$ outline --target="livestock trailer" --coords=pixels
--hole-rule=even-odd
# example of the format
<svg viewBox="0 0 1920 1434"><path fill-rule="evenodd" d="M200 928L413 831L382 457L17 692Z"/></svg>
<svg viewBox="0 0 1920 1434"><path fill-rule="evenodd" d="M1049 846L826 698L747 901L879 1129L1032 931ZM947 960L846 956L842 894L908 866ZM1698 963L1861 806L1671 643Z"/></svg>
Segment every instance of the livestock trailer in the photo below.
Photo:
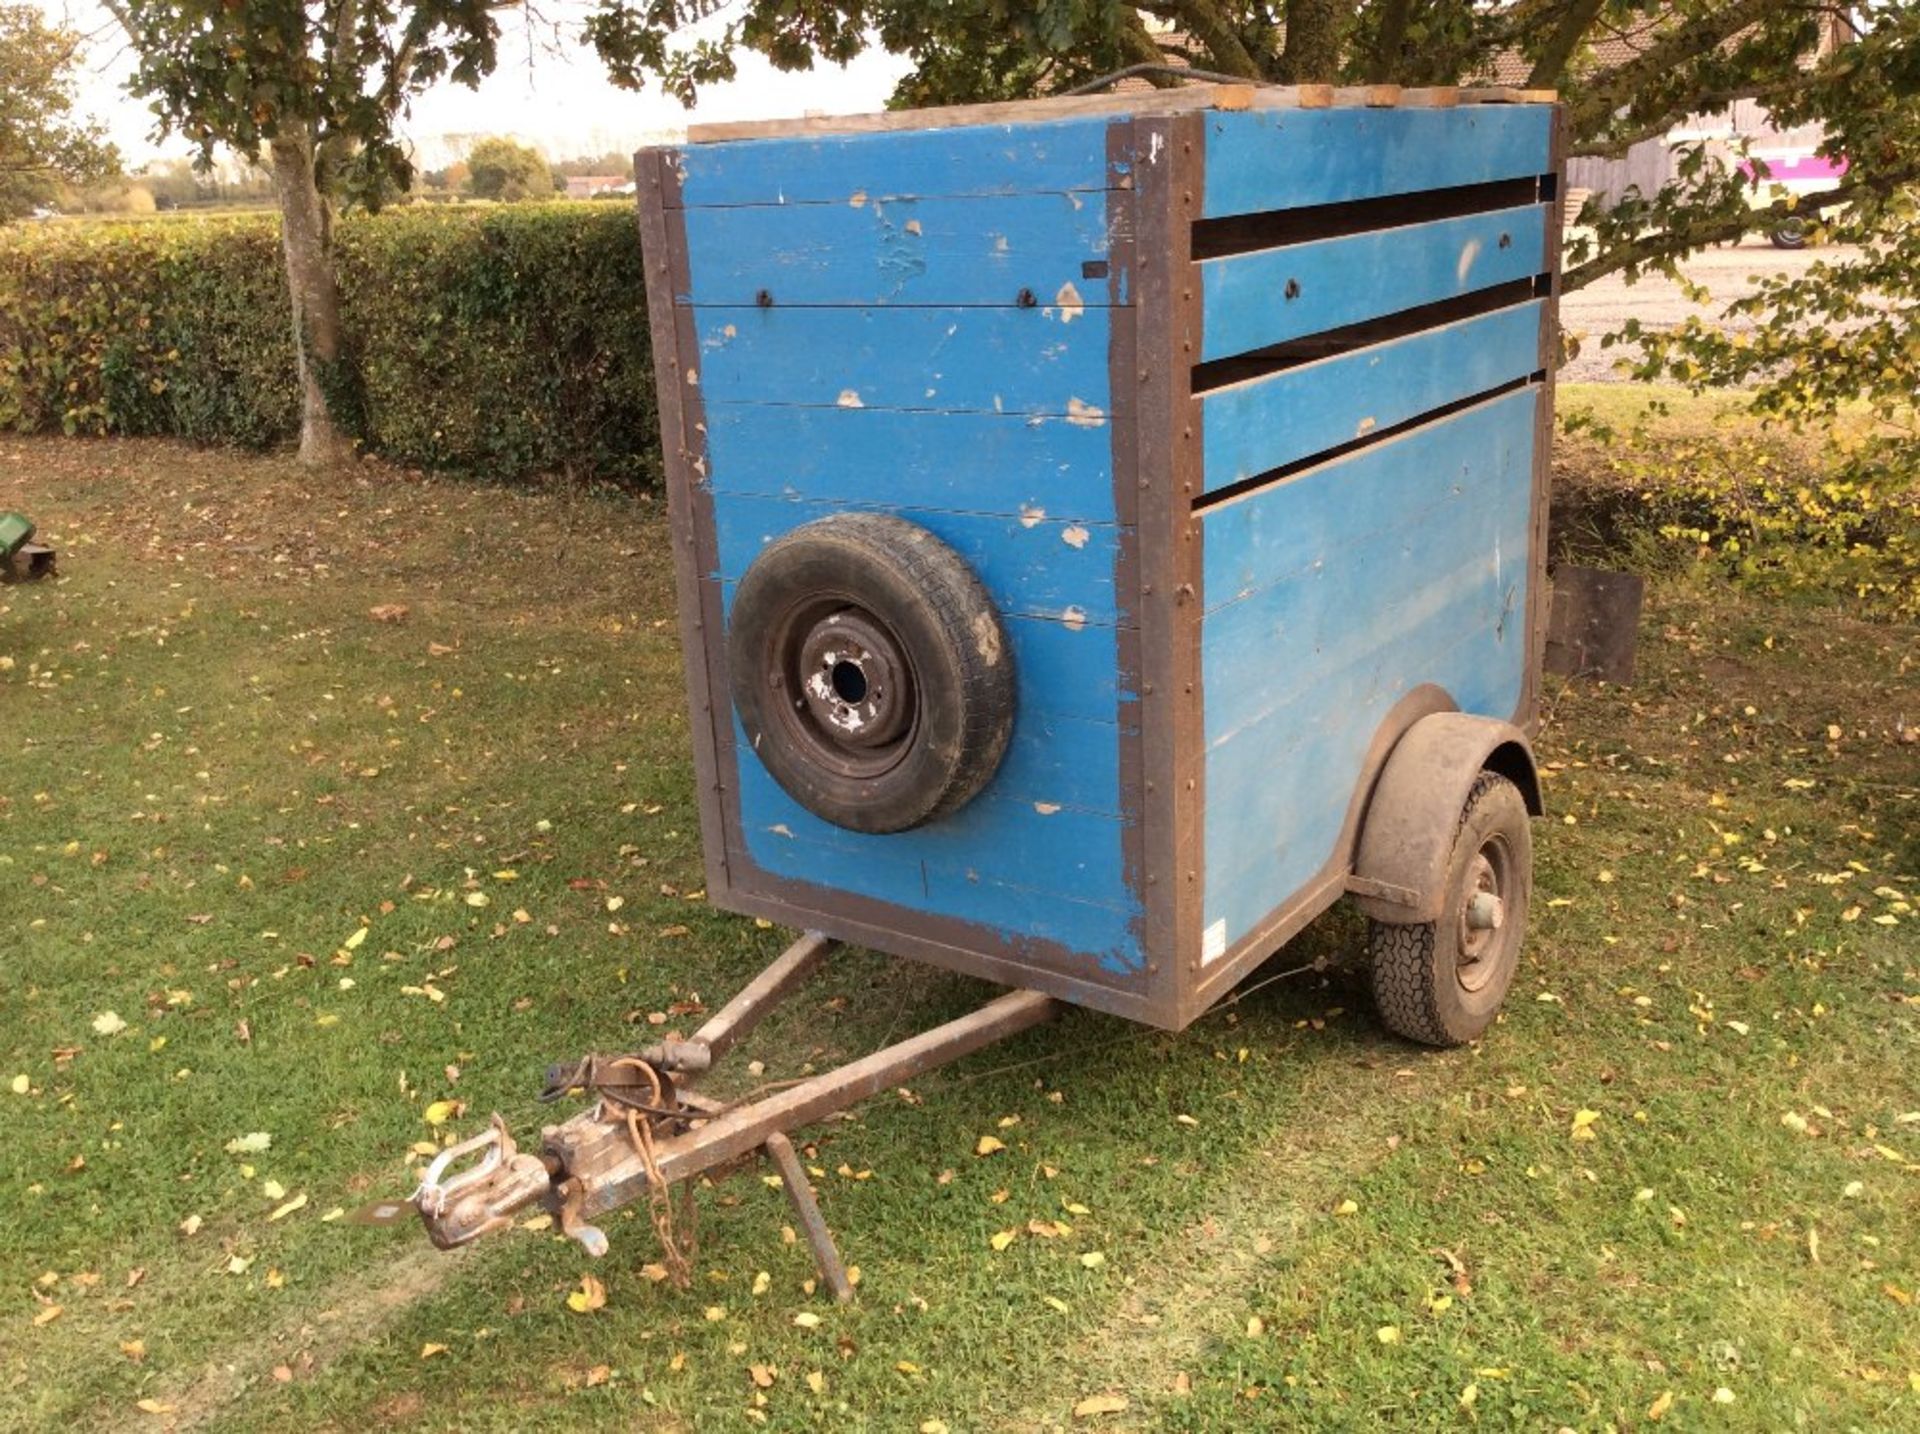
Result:
<svg viewBox="0 0 1920 1434"><path fill-rule="evenodd" d="M779 1165L831 1279L835 1261L782 1131L1075 1003L1172 1030L1189 1024L1338 898L1351 895L1369 915L1372 980L1387 1025L1434 1045L1476 1038L1494 1017L1517 960L1530 883L1528 816L1542 809L1528 738L1537 717L1563 141L1552 97L1521 92L1196 86L1175 91L695 130L688 144L640 152L637 178L709 900L810 933L694 1037L556 1072L553 1087L592 1090L598 1103L521 1156L500 1127L441 1156L417 1201L437 1241L460 1244L537 1198L594 1249L588 1217L763 1146ZM855 942L1016 988L981 1011L755 1105L723 1109L692 1095L691 1081L838 941Z"/></svg>

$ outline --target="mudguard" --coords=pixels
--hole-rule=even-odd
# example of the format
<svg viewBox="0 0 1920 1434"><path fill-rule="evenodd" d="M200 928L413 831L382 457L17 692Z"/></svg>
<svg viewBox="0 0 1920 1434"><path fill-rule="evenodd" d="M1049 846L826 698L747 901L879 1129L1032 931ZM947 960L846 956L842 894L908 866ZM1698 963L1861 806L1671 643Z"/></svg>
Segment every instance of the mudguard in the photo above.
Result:
<svg viewBox="0 0 1920 1434"><path fill-rule="evenodd" d="M1537 770L1528 738L1517 726L1496 719L1457 712L1433 713L1414 724L1393 748L1363 818L1349 890L1359 910L1377 921L1412 925L1440 918L1449 858L1469 789L1482 770L1495 771L1515 783L1533 817L1544 813Z"/></svg>

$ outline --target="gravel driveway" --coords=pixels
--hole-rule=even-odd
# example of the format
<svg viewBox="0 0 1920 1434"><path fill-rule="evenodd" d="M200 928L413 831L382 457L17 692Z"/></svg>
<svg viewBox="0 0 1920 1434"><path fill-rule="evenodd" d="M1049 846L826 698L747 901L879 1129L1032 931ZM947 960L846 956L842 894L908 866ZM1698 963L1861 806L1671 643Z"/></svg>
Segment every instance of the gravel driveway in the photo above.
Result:
<svg viewBox="0 0 1920 1434"><path fill-rule="evenodd" d="M1843 245L1781 252L1763 240L1732 247L1712 248L1695 255L1684 267L1690 279L1708 289L1714 302L1704 307L1688 303L1677 284L1660 276L1646 276L1631 286L1614 274L1564 296L1559 310L1564 331L1581 337L1581 352L1558 375L1565 382L1620 382L1614 363L1639 347L1601 349L1601 336L1620 328L1628 318L1638 318L1644 326L1672 327L1691 314L1715 317L1725 304L1754 290L1757 276L1775 273L1801 274L1818 259L1840 260L1854 251ZM1739 327L1753 329L1752 320L1741 320Z"/></svg>

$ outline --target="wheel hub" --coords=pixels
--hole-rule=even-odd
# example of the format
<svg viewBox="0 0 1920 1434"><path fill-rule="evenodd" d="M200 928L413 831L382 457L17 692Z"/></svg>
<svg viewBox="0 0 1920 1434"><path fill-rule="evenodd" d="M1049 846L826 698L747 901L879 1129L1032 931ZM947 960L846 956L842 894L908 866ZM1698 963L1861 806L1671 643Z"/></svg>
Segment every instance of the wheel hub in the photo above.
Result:
<svg viewBox="0 0 1920 1434"><path fill-rule="evenodd" d="M817 621L803 637L797 661L800 699L825 736L845 746L864 749L881 748L898 737L909 719L912 701L907 665L891 635L867 615L853 609L841 609Z"/></svg>
<svg viewBox="0 0 1920 1434"><path fill-rule="evenodd" d="M1495 975L1506 915L1504 894L1510 859L1503 841L1496 837L1485 843L1469 862L1462 885L1462 893L1457 915L1457 978L1463 989L1475 993Z"/></svg>

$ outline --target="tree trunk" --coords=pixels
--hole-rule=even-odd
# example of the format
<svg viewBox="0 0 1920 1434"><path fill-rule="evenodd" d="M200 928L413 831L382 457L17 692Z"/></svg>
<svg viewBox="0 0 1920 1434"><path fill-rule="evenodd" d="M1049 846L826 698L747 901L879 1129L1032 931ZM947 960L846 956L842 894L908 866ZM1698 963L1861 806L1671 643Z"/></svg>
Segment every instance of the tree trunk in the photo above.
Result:
<svg viewBox="0 0 1920 1434"><path fill-rule="evenodd" d="M313 141L303 125L272 140L270 147L275 195L279 207L301 395L300 462L314 467L332 463L351 455L353 445L328 398L340 390L343 349L338 287L332 256L330 216L316 183Z"/></svg>
<svg viewBox="0 0 1920 1434"><path fill-rule="evenodd" d="M1340 79L1340 63L1345 37L1353 16L1354 0L1288 0L1285 11L1286 25L1284 47L1278 62L1278 81L1288 84L1335 83Z"/></svg>

